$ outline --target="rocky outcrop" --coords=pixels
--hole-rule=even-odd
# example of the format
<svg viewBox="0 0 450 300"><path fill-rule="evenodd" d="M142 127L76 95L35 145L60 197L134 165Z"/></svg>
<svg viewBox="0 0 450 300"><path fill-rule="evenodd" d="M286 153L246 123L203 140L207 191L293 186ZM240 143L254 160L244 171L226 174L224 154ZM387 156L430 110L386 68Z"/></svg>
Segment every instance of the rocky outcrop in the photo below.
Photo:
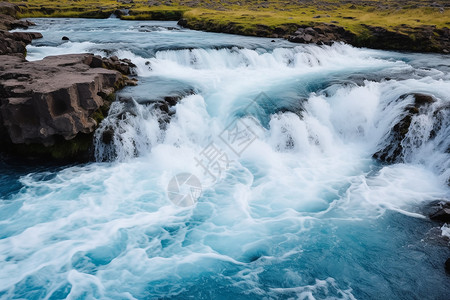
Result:
<svg viewBox="0 0 450 300"><path fill-rule="evenodd" d="M42 38L42 34L35 32L16 32L12 33L5 31L0 31L0 55L11 54L20 56L24 57L26 53L26 46L31 43L33 39Z"/></svg>
<svg viewBox="0 0 450 300"><path fill-rule="evenodd" d="M21 56L25 56L26 52L26 46L31 43L33 39L43 38L40 33L30 32L25 33L23 32L17 32L11 33L7 30L18 28L27 28L34 25L34 23L24 20L17 20L17 14L20 10L18 6L14 4L5 2L0 2L0 55L11 54Z"/></svg>
<svg viewBox="0 0 450 300"><path fill-rule="evenodd" d="M111 101L115 99L114 92L125 85L136 85L136 80L124 76L132 74L133 65L130 60L120 60L116 57L104 58L90 54L67 55L48 57L40 61L29 62L25 60L26 47L33 39L42 38L41 33L27 32L12 32L5 31L15 28L26 28L34 23L17 19L18 5L0 1L0 151L31 157L49 156L60 159L86 159L89 148L92 144L92 136L99 123L106 115Z"/></svg>
<svg viewBox="0 0 450 300"><path fill-rule="evenodd" d="M288 23L273 27L262 24L258 24L249 26L233 22L218 22L211 19L195 19L183 18L177 23L180 26L196 30L198 30L254 36L277 38L285 38L294 43L332 44L334 42L344 42L359 47L366 47L378 49L393 50L399 50L423 52L431 52L450 53L450 29L446 27L442 28L438 28L435 26L429 26L409 27L405 25L390 29L362 24L362 29L357 34L335 24L319 21L310 23L309 26Z"/></svg>
<svg viewBox="0 0 450 300"><path fill-rule="evenodd" d="M103 108L114 99L112 96L116 90L124 86L127 79L121 72L104 68L104 62L111 67L119 68L130 75L132 64L119 60L113 61L89 54L76 54L47 57L39 61L29 62L20 57L5 55L0 56L0 120L1 150L9 152L24 148L19 145L41 145L49 149L62 141L71 141L81 134L88 135L93 133L104 114Z"/></svg>
<svg viewBox="0 0 450 300"><path fill-rule="evenodd" d="M17 15L20 11L19 6L15 4L7 2L0 2L0 30L9 30L17 28L27 28L36 24L27 20L18 20Z"/></svg>
<svg viewBox="0 0 450 300"><path fill-rule="evenodd" d="M336 41L342 41L350 43L355 39L355 35L342 27L332 24L324 23L314 27L301 27L292 35L288 37L289 41L297 43L306 43L325 44L329 45Z"/></svg>
<svg viewBox="0 0 450 300"><path fill-rule="evenodd" d="M342 27L332 24L323 23L313 27L300 27L294 34L289 36L288 40L292 42L299 43L332 44L332 42L339 41L351 44L355 46L389 50L400 50L424 52L435 52L450 53L450 29L446 27L439 29L434 26L425 26L413 28L404 26L393 30L388 30L385 28L366 25L362 24L366 31L360 35L356 35L346 30Z"/></svg>
<svg viewBox="0 0 450 300"><path fill-rule="evenodd" d="M444 223L450 223L450 202L449 202L445 200L437 200L429 203L424 207L424 213L429 216L430 219L437 222Z"/></svg>

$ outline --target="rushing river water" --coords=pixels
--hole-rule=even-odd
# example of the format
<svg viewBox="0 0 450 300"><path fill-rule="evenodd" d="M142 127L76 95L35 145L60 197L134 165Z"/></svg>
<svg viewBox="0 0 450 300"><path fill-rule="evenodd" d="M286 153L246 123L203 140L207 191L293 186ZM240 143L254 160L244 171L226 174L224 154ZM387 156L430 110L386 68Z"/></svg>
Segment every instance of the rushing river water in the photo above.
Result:
<svg viewBox="0 0 450 300"><path fill-rule="evenodd" d="M178 28L174 22L130 22L117 20L37 19L32 31L41 31L45 37L28 47L28 60L39 59L49 55L87 52L130 59L136 64L139 86L125 88L117 96L132 100L114 102L108 117L96 133L95 156L98 162L72 166L26 166L19 162L0 161L0 296L5 299L143 299L147 298L210 299L298 298L305 299L448 299L450 283L443 266L450 251L439 227L422 216L420 208L429 201L449 198L449 146L450 62L448 56L398 53L355 48L341 44L331 46L297 45L285 41L192 31ZM412 97L400 97L412 93L432 94L437 99L429 110L414 117L410 131L403 142L405 163L382 165L371 156L384 146L390 130L404 115L405 107L413 102ZM193 174L201 185L192 198L197 203L178 206L171 202L171 179L182 173ZM165 97L182 98L171 110L171 123L161 122L162 114L153 104ZM445 113L438 131L434 126L437 110ZM105 145L103 137L105 130L110 130L111 142ZM216 161L210 168L201 166L215 155ZM70 42L61 41L62 36L70 37Z"/></svg>

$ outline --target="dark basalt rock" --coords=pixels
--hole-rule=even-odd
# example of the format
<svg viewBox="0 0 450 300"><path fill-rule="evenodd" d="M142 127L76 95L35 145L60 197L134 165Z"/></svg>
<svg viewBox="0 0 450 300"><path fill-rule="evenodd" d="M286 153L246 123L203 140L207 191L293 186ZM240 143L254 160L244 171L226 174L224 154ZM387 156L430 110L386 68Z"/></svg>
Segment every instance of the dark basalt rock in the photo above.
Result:
<svg viewBox="0 0 450 300"><path fill-rule="evenodd" d="M64 41L69 41L70 40L67 36L63 36L62 39Z"/></svg>
<svg viewBox="0 0 450 300"><path fill-rule="evenodd" d="M450 222L450 206L447 208L443 208L434 214L432 215L430 215L430 219L443 222Z"/></svg>
<svg viewBox="0 0 450 300"><path fill-rule="evenodd" d="M444 200L439 200L431 202L429 205L428 204L425 208L425 213L429 216L431 220L444 223L449 223L450 221L450 202L448 202Z"/></svg>
<svg viewBox="0 0 450 300"><path fill-rule="evenodd" d="M449 274L450 272L450 258L448 258L445 263L445 269Z"/></svg>

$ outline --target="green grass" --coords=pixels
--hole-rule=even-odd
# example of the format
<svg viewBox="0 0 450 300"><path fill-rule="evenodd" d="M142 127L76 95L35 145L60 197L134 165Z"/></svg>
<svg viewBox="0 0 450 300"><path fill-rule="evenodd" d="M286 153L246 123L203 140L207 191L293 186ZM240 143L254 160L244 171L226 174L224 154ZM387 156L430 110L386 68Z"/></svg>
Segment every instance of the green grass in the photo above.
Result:
<svg viewBox="0 0 450 300"><path fill-rule="evenodd" d="M255 11L245 10L239 9L227 11L216 11L196 8L186 12L183 16L191 22L201 22L210 21L223 24L232 22L241 25L245 28L254 29L258 25L262 24L272 28L278 27L287 24L310 25L324 22L327 23L334 23L356 34L362 34L365 30L363 24L374 26L378 26L392 30L397 30L401 32L403 28L435 25L438 29L450 25L450 9L442 13L436 8L414 8L406 9L381 11L373 10L369 7L363 7L356 9L349 9L350 5L346 6L341 6L334 10L319 10L313 7L300 7L292 8L288 11L271 11L267 10Z"/></svg>

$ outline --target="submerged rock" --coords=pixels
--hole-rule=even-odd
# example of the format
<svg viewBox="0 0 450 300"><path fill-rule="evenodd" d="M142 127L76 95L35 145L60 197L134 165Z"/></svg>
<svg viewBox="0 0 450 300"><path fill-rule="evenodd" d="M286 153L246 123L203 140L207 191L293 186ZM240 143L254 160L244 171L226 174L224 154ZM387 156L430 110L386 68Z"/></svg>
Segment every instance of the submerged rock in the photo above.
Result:
<svg viewBox="0 0 450 300"><path fill-rule="evenodd" d="M111 102L114 91L124 86L126 78L120 72L95 66L95 57L91 54L75 54L73 55L50 56L38 61L29 62L20 57L4 55L0 56L0 135L1 141L0 150L11 151L24 148L16 145L40 145L46 147L51 147L61 142L74 140L80 134L92 134L105 114L101 109L109 102ZM127 72L131 72L128 65Z"/></svg>
<svg viewBox="0 0 450 300"><path fill-rule="evenodd" d="M450 273L450 258L448 258L445 263L445 267L446 271Z"/></svg>

